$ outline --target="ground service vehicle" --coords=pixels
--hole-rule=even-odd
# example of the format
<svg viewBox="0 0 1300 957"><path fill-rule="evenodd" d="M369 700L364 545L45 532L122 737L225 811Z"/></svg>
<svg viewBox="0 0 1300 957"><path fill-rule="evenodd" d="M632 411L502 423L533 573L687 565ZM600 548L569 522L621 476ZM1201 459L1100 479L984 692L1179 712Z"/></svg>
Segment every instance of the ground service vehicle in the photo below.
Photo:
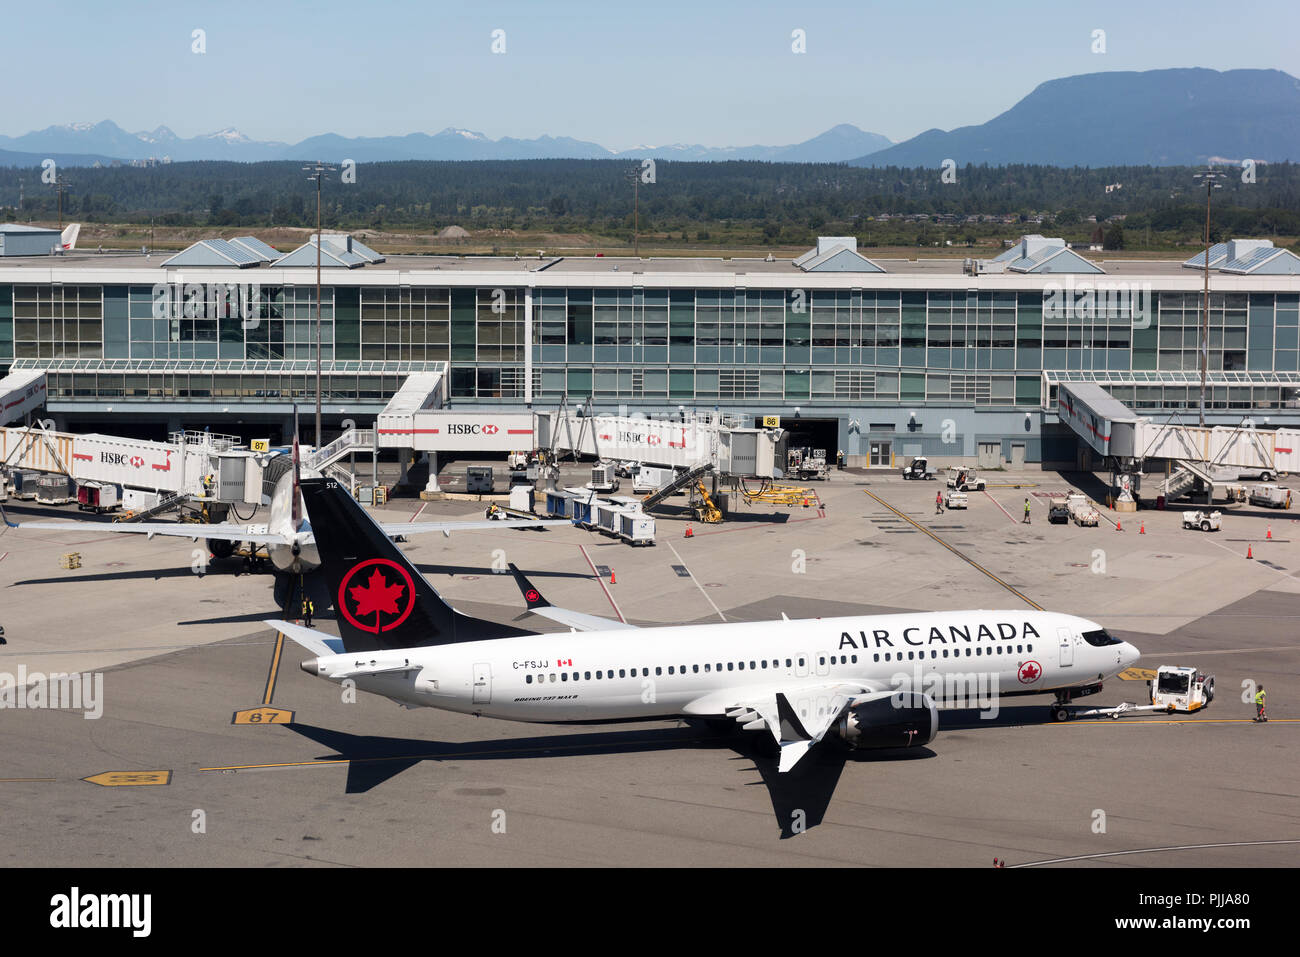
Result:
<svg viewBox="0 0 1300 957"><path fill-rule="evenodd" d="M617 491L619 487L619 480L616 474L616 466L612 463L602 463L593 466L591 480L586 487L596 492L607 493Z"/></svg>
<svg viewBox="0 0 1300 957"><path fill-rule="evenodd" d="M928 458L922 456L915 456L902 470L902 477L906 480L932 480L936 478L936 470L928 466Z"/></svg>
<svg viewBox="0 0 1300 957"><path fill-rule="evenodd" d="M825 450L802 447L787 450L787 477L793 477L805 480L813 479L826 480L828 473L828 469Z"/></svg>
<svg viewBox="0 0 1300 957"><path fill-rule="evenodd" d="M1249 504L1275 508L1291 508L1291 493L1289 489L1273 484L1263 484L1252 487L1249 496Z"/></svg>
<svg viewBox="0 0 1300 957"><path fill-rule="evenodd" d="M960 468L952 471L947 481L947 486L962 491L985 491L986 483L984 479L978 477L972 469Z"/></svg>
<svg viewBox="0 0 1300 957"><path fill-rule="evenodd" d="M1184 529L1197 528L1203 531L1217 531L1221 529L1221 523L1222 513L1218 510L1208 511L1200 510L1183 511L1182 522Z"/></svg>
<svg viewBox="0 0 1300 957"><path fill-rule="evenodd" d="M1149 705L1140 705L1130 702L1125 702L1114 708L1096 709L1080 713L1080 717L1105 716L1115 719L1126 713L1149 712L1176 713L1192 713L1206 707L1213 701L1215 692L1214 675L1206 675L1191 667L1163 665L1157 669L1154 680L1148 682L1152 701Z"/></svg>
<svg viewBox="0 0 1300 957"><path fill-rule="evenodd" d="M1050 500L1047 519L1050 524L1066 524L1071 520L1071 515L1066 498L1062 497L1058 497Z"/></svg>
<svg viewBox="0 0 1300 957"><path fill-rule="evenodd" d="M965 492L954 490L950 490L947 494L945 501L947 509L968 509L968 496Z"/></svg>
<svg viewBox="0 0 1300 957"><path fill-rule="evenodd" d="M1080 526L1095 527L1099 524L1100 516L1096 509L1091 505L1085 496L1079 493L1073 493L1067 497L1067 504L1071 517L1075 523Z"/></svg>

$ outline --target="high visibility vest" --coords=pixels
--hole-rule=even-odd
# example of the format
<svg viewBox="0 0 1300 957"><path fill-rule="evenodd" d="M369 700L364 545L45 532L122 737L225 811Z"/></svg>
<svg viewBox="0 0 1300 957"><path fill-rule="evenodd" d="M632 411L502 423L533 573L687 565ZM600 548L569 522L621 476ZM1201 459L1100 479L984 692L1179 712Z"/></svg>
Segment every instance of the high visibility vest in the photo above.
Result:
<svg viewBox="0 0 1300 957"><path fill-rule="evenodd" d="M1265 704L1266 692L1262 691L1257 692L1254 699L1256 704L1262 706Z"/></svg>

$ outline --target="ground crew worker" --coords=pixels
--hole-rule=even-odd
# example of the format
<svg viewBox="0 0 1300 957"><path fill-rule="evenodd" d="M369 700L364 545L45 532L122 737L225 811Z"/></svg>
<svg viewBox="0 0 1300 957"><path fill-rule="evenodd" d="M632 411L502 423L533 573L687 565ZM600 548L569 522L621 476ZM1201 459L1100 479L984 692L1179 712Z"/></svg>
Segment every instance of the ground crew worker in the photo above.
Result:
<svg viewBox="0 0 1300 957"><path fill-rule="evenodd" d="M840 471L844 469L845 457L843 450L839 450L837 453L837 467Z"/></svg>
<svg viewBox="0 0 1300 957"><path fill-rule="evenodd" d="M1030 515L1031 511L1031 506L1030 499L1026 496L1024 503L1024 514L1023 523L1027 524L1031 523L1031 519Z"/></svg>
<svg viewBox="0 0 1300 957"><path fill-rule="evenodd" d="M1266 692L1264 686L1260 685L1256 693L1254 699L1257 709L1257 714L1254 720L1257 722L1267 722L1267 717L1265 711Z"/></svg>
<svg viewBox="0 0 1300 957"><path fill-rule="evenodd" d="M936 492L936 498L935 502L936 506L936 514L942 514L943 509L942 494L941 492Z"/></svg>
<svg viewBox="0 0 1300 957"><path fill-rule="evenodd" d="M304 595L302 602L302 616L305 627L311 627L312 623L312 617L314 613L314 604L308 596Z"/></svg>

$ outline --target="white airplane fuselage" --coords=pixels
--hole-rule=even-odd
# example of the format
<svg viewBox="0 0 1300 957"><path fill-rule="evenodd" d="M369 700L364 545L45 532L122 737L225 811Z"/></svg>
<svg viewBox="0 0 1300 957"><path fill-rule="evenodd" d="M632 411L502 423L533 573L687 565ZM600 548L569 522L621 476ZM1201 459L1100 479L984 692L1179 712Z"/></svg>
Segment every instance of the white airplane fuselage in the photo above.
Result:
<svg viewBox="0 0 1300 957"><path fill-rule="evenodd" d="M269 557L277 570L296 575L314 571L320 563L310 523L300 500L298 513L303 516L298 527L294 528L293 511L293 499L295 492L293 472L288 472L279 479L272 494L266 530L271 533L277 533L285 537L285 543L267 545ZM304 468L302 472L305 477L318 474Z"/></svg>
<svg viewBox="0 0 1300 957"><path fill-rule="evenodd" d="M937 703L961 679L972 693L978 688L996 695L1036 693L1094 685L1132 665L1140 655L1128 642L1095 645L1083 635L1105 633L1096 623L1070 615L1040 611L956 611L823 619L671 626L629 630L553 633L433 646L328 655L302 662L303 671L338 681L351 678L358 688L407 704L518 721L541 722L609 721L695 715L718 715L746 700L779 692L796 697L802 685L829 699L831 685L861 686L864 691L903 690L931 693Z"/></svg>

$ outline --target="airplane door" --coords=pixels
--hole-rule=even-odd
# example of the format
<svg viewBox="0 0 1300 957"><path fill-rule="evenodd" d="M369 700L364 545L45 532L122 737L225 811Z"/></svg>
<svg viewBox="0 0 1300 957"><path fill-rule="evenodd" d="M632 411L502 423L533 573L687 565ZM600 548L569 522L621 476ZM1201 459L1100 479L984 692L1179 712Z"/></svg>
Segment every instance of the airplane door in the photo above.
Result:
<svg viewBox="0 0 1300 957"><path fill-rule="evenodd" d="M1070 628L1063 627L1058 627L1059 645L1059 663L1061 667L1068 667L1073 665L1073 634Z"/></svg>
<svg viewBox="0 0 1300 957"><path fill-rule="evenodd" d="M796 663L796 675L800 677L807 676L809 672L808 663L808 657L807 653L801 652L797 654Z"/></svg>
<svg viewBox="0 0 1300 957"><path fill-rule="evenodd" d="M472 703L485 704L490 703L491 697L491 668L489 663L475 663L473 667L473 686Z"/></svg>
<svg viewBox="0 0 1300 957"><path fill-rule="evenodd" d="M816 664L816 674L820 676L829 675L829 658L827 652L821 651L816 654L815 660Z"/></svg>

